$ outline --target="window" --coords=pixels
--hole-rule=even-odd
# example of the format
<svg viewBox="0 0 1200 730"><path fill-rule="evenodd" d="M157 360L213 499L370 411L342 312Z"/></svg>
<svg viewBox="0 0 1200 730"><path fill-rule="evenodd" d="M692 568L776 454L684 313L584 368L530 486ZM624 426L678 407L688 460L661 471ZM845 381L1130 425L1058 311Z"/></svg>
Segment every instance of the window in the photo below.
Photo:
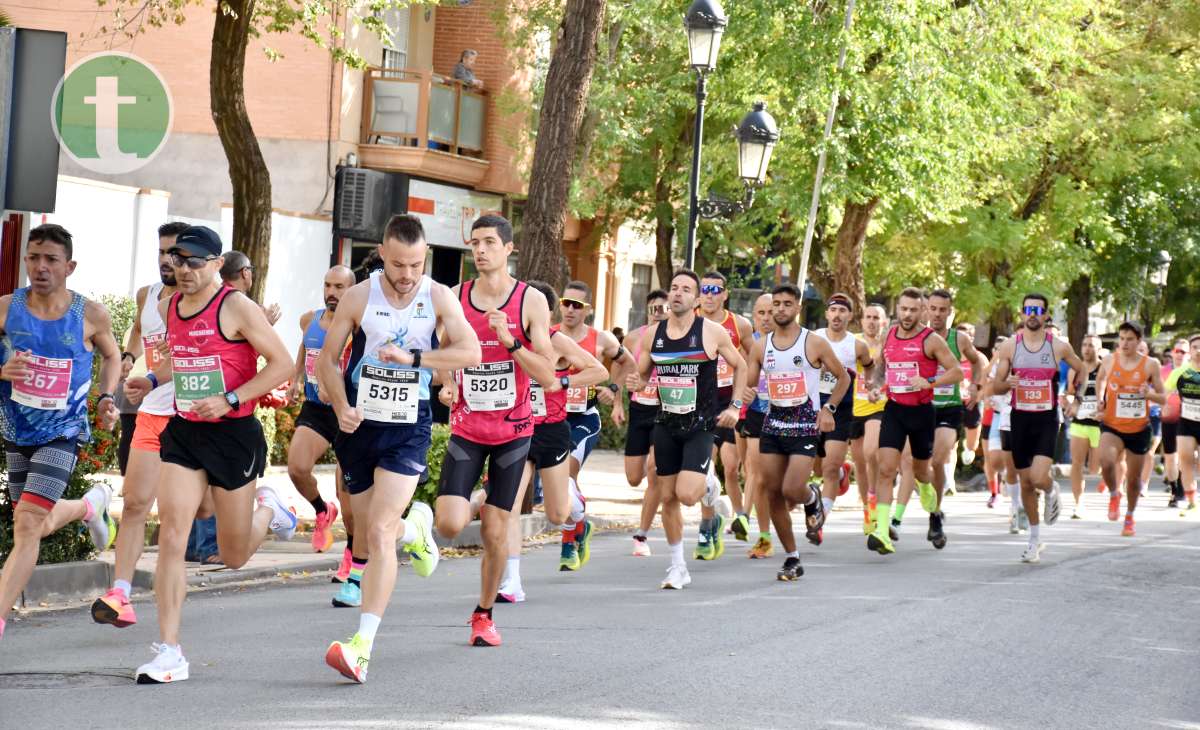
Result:
<svg viewBox="0 0 1200 730"><path fill-rule="evenodd" d="M389 8L381 12L382 18L386 24L388 31L384 43L382 66L388 69L402 69L407 67L407 51L409 36L410 6Z"/></svg>
<svg viewBox="0 0 1200 730"><path fill-rule="evenodd" d="M632 264L631 298L627 332L647 323L646 297L650 294L653 269L650 265Z"/></svg>

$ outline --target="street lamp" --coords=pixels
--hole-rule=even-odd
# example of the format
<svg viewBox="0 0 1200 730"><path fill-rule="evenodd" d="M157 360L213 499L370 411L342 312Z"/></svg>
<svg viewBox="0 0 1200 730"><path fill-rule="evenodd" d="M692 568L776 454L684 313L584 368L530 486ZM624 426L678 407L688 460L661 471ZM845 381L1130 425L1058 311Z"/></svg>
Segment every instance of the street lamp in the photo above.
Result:
<svg viewBox="0 0 1200 730"><path fill-rule="evenodd" d="M1164 250L1160 250L1156 256L1155 267L1149 276L1151 284L1161 289L1167 286L1169 270L1172 259L1170 253Z"/></svg>
<svg viewBox="0 0 1200 730"><path fill-rule="evenodd" d="M688 37L690 65L697 73L696 98L696 111L693 140L693 156L689 185L689 221L685 255L685 267L693 267L698 219L727 218L744 211L752 206L755 190L765 182L767 168L775 145L779 138L778 128L763 102L757 102L734 131L738 144L738 172L746 190L743 201L732 201L712 196L703 199L699 198L699 177L707 76L715 67L721 39L728 22L718 0L694 0L685 15L684 22Z"/></svg>

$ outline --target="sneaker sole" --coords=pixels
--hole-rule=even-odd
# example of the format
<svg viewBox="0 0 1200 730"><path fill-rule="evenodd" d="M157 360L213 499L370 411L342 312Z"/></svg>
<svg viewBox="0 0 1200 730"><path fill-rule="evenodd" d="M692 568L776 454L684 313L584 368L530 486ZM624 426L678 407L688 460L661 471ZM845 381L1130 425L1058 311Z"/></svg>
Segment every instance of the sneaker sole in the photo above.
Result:
<svg viewBox="0 0 1200 730"><path fill-rule="evenodd" d="M188 668L186 666L182 669L177 671L166 673L157 677L153 675L144 673L139 673L136 679L136 683L140 685L173 683L187 680L189 676Z"/></svg>
<svg viewBox="0 0 1200 730"><path fill-rule="evenodd" d="M333 607L342 608L356 608L361 607L361 602L357 603L350 603L339 601L336 597L331 602Z"/></svg>
<svg viewBox="0 0 1200 730"><path fill-rule="evenodd" d="M366 678L365 674L360 679L346 661L343 653L338 645L334 642L328 649L326 653L325 660L326 664L337 671L344 677L360 684L365 683Z"/></svg>
<svg viewBox="0 0 1200 730"><path fill-rule="evenodd" d="M136 619L133 621L124 621L119 618L120 614L103 601L98 599L93 604L90 612L95 623L111 625L120 628L127 627L136 624Z"/></svg>
<svg viewBox="0 0 1200 730"><path fill-rule="evenodd" d="M873 551L881 555L886 555L894 553L894 546L890 550L886 543L885 543L874 535L868 536L867 549Z"/></svg>
<svg viewBox="0 0 1200 730"><path fill-rule="evenodd" d="M493 644L481 636L474 636L470 645L478 647L495 647L501 645L501 641L497 641Z"/></svg>

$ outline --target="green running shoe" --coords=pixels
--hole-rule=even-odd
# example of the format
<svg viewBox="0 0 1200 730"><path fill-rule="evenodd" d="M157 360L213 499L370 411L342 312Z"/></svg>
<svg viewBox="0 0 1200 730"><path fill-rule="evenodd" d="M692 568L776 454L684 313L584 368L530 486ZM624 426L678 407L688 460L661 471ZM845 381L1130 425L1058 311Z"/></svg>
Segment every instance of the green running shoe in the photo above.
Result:
<svg viewBox="0 0 1200 730"><path fill-rule="evenodd" d="M731 529L734 536L738 541L748 542L749 532L749 522L746 514L738 514L733 520L731 524Z"/></svg>
<svg viewBox="0 0 1200 730"><path fill-rule="evenodd" d="M563 540L560 556L560 571L575 571L579 569L581 565L575 541L569 541Z"/></svg>
<svg viewBox="0 0 1200 730"><path fill-rule="evenodd" d="M895 549L889 536L883 536L873 533L868 536L867 545L867 549L874 551L881 555L886 555L894 553Z"/></svg>
<svg viewBox="0 0 1200 730"><path fill-rule="evenodd" d="M712 540L710 540L708 535L702 535L695 548L693 555L694 559L698 560L709 561L715 559L715 547Z"/></svg>
<svg viewBox="0 0 1200 730"><path fill-rule="evenodd" d="M932 514L938 511L936 490L931 483L923 482L917 482L921 506L927 513Z"/></svg>
<svg viewBox="0 0 1200 730"><path fill-rule="evenodd" d="M715 560L722 556L725 550L724 537L724 532L726 521L724 516L717 514L714 518L713 530L710 536L710 543L713 547L713 554L711 559Z"/></svg>
<svg viewBox="0 0 1200 730"><path fill-rule="evenodd" d="M409 511L409 521L416 529L417 534L411 542L407 544L406 549L412 559L414 571L421 577L429 577L435 571L440 559L440 552L433 536L433 514L431 508L423 502L414 502Z"/></svg>
<svg viewBox="0 0 1200 730"><path fill-rule="evenodd" d="M326 651L325 662L344 676L360 684L366 682L370 650L370 646L357 633L346 642L333 642Z"/></svg>
<svg viewBox="0 0 1200 730"><path fill-rule="evenodd" d="M575 542L579 558L579 568L583 567L590 559L590 541L593 535L594 530L590 521L585 520L583 524L582 535Z"/></svg>

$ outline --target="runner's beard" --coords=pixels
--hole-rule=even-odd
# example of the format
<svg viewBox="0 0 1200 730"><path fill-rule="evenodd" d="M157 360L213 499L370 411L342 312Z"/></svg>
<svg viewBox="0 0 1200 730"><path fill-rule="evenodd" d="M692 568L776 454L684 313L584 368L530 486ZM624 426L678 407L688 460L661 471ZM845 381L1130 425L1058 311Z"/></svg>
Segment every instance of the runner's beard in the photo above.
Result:
<svg viewBox="0 0 1200 730"><path fill-rule="evenodd" d="M337 298L330 297L325 300L326 307L330 312L335 312L339 301Z"/></svg>
<svg viewBox="0 0 1200 730"><path fill-rule="evenodd" d="M160 278L163 285L172 287L176 286L176 278L174 272L172 271L168 273L160 270Z"/></svg>
<svg viewBox="0 0 1200 730"><path fill-rule="evenodd" d="M1042 324L1040 320L1036 317L1030 317L1027 321L1025 325L1027 330L1033 331L1037 331L1042 328Z"/></svg>

